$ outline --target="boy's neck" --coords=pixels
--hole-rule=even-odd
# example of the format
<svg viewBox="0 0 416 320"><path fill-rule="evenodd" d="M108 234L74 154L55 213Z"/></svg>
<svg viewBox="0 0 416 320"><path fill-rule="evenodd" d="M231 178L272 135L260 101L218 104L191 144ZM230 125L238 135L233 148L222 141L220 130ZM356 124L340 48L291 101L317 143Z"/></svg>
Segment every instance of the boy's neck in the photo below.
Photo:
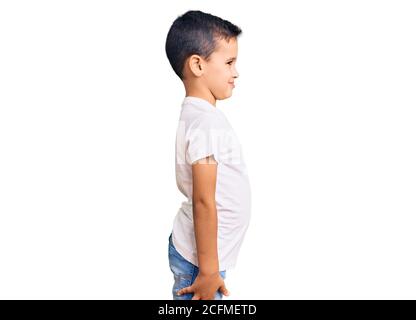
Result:
<svg viewBox="0 0 416 320"><path fill-rule="evenodd" d="M213 107L216 107L216 100L214 96L213 96L211 92L207 93L198 92L190 90L188 91L188 89L186 92L186 96L190 96L200 98L205 100L210 103Z"/></svg>

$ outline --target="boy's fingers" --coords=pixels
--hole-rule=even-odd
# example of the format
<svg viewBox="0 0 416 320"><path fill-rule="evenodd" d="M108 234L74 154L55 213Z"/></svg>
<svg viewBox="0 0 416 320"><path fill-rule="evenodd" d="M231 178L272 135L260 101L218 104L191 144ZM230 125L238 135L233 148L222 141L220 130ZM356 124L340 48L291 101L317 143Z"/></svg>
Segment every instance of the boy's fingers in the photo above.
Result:
<svg viewBox="0 0 416 320"><path fill-rule="evenodd" d="M193 286L188 286L190 287L186 287L181 289L177 291L177 295L180 295L193 292Z"/></svg>
<svg viewBox="0 0 416 320"><path fill-rule="evenodd" d="M221 286L219 290L220 290L221 293L227 296L229 295L229 292L225 286L224 284L223 286Z"/></svg>
<svg viewBox="0 0 416 320"><path fill-rule="evenodd" d="M192 298L192 300L200 300L200 298L198 294L195 294Z"/></svg>

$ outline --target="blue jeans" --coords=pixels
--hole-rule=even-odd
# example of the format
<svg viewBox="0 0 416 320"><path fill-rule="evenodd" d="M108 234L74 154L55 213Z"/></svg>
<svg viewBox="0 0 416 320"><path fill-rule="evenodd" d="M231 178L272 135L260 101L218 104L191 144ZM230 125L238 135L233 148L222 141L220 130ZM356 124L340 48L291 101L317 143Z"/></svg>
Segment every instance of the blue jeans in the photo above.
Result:
<svg viewBox="0 0 416 320"><path fill-rule="evenodd" d="M191 300L194 294L190 293L183 294L180 296L177 295L177 291L181 289L192 285L194 282L199 272L199 268L185 259L179 253L175 248L172 241L172 233L169 237L169 248L168 252L170 268L174 276L174 284L172 290L173 300ZM223 298L223 294L219 291L217 291L214 300L220 300ZM226 270L220 272L221 277L225 280Z"/></svg>

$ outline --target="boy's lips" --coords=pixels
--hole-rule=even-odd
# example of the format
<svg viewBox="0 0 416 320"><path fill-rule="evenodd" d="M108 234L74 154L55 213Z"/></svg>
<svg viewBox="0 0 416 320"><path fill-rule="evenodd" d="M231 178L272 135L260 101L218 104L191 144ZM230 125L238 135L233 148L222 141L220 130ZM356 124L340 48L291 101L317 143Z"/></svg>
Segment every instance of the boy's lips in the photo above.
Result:
<svg viewBox="0 0 416 320"><path fill-rule="evenodd" d="M228 84L232 85L233 89L235 86L234 82L232 82Z"/></svg>

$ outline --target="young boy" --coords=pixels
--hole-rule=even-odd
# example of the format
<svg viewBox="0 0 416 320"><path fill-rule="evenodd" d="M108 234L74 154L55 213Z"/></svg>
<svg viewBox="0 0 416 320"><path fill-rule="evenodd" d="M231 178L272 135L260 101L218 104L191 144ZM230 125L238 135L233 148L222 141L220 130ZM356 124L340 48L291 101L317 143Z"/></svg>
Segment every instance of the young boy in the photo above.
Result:
<svg viewBox="0 0 416 320"><path fill-rule="evenodd" d="M176 180L178 188L188 198L182 204L176 215L172 232L169 237L169 260L170 268L174 275L173 299L194 300L222 299L223 295L229 295L224 282L226 270L235 267L238 254L250 220L251 193L249 181L242 153L241 146L235 133L225 116L216 106L216 100L222 100L230 97L238 74L235 66L237 57L237 36L241 33L241 29L228 21L200 11L188 11L174 21L168 33L166 41L166 54L173 69L184 84L186 95L182 104L176 139Z"/></svg>

